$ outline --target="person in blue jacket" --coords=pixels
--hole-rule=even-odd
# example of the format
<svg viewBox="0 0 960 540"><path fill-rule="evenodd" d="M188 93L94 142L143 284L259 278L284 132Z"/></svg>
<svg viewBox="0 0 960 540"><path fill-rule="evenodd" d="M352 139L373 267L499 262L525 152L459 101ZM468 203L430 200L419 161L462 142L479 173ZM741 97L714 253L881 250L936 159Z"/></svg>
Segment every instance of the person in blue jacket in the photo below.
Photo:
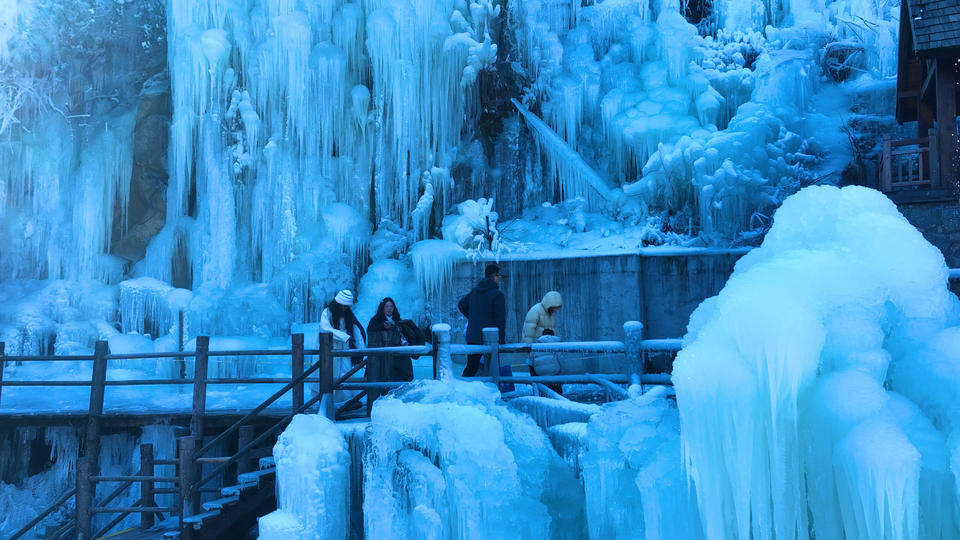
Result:
<svg viewBox="0 0 960 540"><path fill-rule="evenodd" d="M458 303L459 310L468 320L466 332L466 340L468 344L483 344L482 333L483 328L499 328L499 341L504 344L505 334L505 296L499 288L501 277L499 265L493 264L488 264L485 270L485 277L466 295ZM467 363L461 376L466 377L476 376L483 355L468 355Z"/></svg>

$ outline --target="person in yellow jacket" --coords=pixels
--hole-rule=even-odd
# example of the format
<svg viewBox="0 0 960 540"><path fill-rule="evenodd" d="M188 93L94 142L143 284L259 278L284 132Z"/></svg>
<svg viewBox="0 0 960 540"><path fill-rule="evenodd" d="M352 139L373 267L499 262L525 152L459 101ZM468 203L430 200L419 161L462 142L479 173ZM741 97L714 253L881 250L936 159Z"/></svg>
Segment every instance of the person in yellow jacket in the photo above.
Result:
<svg viewBox="0 0 960 540"><path fill-rule="evenodd" d="M545 329L551 329L556 331L556 314L562 306L562 301L560 293L556 291L551 291L546 293L541 302L534 305L528 312L523 323L522 336L523 343L534 343L542 336Z"/></svg>

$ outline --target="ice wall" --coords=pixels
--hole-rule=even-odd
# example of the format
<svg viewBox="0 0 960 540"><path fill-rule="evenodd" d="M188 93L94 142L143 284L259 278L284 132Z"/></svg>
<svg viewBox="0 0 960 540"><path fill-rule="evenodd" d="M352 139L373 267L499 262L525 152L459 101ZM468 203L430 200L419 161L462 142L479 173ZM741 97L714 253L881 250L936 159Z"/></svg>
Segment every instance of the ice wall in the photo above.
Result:
<svg viewBox="0 0 960 540"><path fill-rule="evenodd" d="M0 281L16 278L49 279L95 279L102 282L117 282L124 271L120 260L107 256L114 229L124 231L133 158L133 134L137 97L142 84L164 58L156 55L157 2L147 1L134 6L85 0L45 3L30 1L5 2L0 9L0 57L4 66L0 76L0 236L6 239L0 258Z"/></svg>
<svg viewBox="0 0 960 540"><path fill-rule="evenodd" d="M960 304L947 288L947 271L942 254L902 217L888 198L865 188L812 187L784 201L762 246L741 259L723 291L697 308L673 369L681 422L685 467L695 487L705 533L711 538L815 536L819 538L951 538L960 533L954 510L958 493L948 459L957 459L952 430L957 416L953 398L958 379L955 370Z"/></svg>
<svg viewBox="0 0 960 540"><path fill-rule="evenodd" d="M635 201L623 206L623 219L678 212L690 214L709 244L739 240L742 232L762 228L770 212L783 198L804 185L827 179L836 182L851 156L835 113L849 111L851 95L858 92L836 74L872 81L890 77L896 55L897 3L848 1L784 2L773 0L721 0L699 3L664 0L609 0L587 4L535 0L510 4L524 74L536 81L524 90L523 102L541 117L531 123L543 155L544 187L596 200L608 187L595 188L605 180ZM557 161L572 149L576 155Z"/></svg>
<svg viewBox="0 0 960 540"><path fill-rule="evenodd" d="M347 539L349 530L350 472L351 458L343 435L335 424L322 415L297 415L279 437L273 451L277 469L278 509L258 520L260 539Z"/></svg>
<svg viewBox="0 0 960 540"><path fill-rule="evenodd" d="M452 380L423 382L377 401L372 411L368 449L364 459L364 495L365 535L371 538L582 538L583 498L573 471L556 453L543 431L527 416L511 411L502 403L495 388L481 383L468 383Z"/></svg>

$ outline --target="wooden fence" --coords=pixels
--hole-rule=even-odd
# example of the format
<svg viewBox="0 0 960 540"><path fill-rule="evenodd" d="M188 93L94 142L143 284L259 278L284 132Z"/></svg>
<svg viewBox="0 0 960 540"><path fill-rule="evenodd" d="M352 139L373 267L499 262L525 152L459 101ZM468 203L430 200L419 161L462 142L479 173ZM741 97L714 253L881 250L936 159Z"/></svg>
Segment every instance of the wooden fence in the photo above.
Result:
<svg viewBox="0 0 960 540"><path fill-rule="evenodd" d="M497 329L484 329L484 345L452 345L447 325L435 325L430 345L335 351L330 333L320 333L317 349L305 349L303 334L293 334L290 349L209 351L209 336L197 336L195 351L111 354L106 341L96 342L93 355L4 356L4 344L0 341L0 401L4 387L27 387L90 386L89 403L82 455L77 464L76 485L10 538L18 539L74 498L76 517L58 532L85 540L105 535L131 514L140 513L140 527L146 529L169 516L179 515L180 538L189 539L202 524L201 494L220 490L208 487L213 480L250 472L254 459L270 454L270 444L294 416L317 407L317 412L333 419L371 390L387 390L407 383L399 381L373 382L354 377L371 357L432 356L434 378L453 377L453 355L483 354L485 374L468 380L533 385L547 395L564 399L544 385L548 383L595 384L621 395L626 393L617 383L646 384L671 384L667 374L644 374L644 356L651 351L674 352L680 349L680 339L643 340L641 323L631 322L624 324L624 340L565 343L500 344ZM140 445L140 470L132 475L102 476L98 469L105 391L110 386L171 385L193 385L189 435L177 439L178 458L174 460L154 460L152 445ZM620 373L594 374L589 373L546 376L500 376L503 357L542 352L623 354L625 359ZM204 445L207 385L224 383L245 384L284 384L281 388ZM243 377L225 379L207 377L210 357L238 357L261 356L288 356L291 364L290 378ZM194 360L193 378L113 380L106 379L108 362L139 359L167 359L180 362L191 356ZM90 361L93 367L90 381L26 380L3 380L3 369L5 362L48 362L51 368L64 361ZM289 392L292 401L289 412L255 437L251 421ZM112 507L111 502L135 485L140 488L136 504ZM348 371L337 377L334 370L334 357L351 357L359 359ZM334 390L362 391L337 409L334 402ZM117 483L118 487L98 503L94 499L98 483ZM212 456L214 450L235 437L237 451L228 456ZM98 514L112 514L116 517L95 533L92 518ZM157 494L176 494L176 506L158 506L154 500ZM175 476L159 476L153 473L156 465L175 465ZM317 391L307 400L306 387L315 383ZM316 357L316 361L307 367L306 357ZM201 471L207 463L213 469L203 475Z"/></svg>

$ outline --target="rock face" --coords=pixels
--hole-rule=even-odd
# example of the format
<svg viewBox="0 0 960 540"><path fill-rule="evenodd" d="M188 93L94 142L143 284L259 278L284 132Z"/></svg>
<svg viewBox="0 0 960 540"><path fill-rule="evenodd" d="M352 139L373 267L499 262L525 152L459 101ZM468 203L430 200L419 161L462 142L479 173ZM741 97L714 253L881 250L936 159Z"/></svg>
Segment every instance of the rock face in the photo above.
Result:
<svg viewBox="0 0 960 540"><path fill-rule="evenodd" d="M132 262L142 259L148 242L163 226L165 219L166 190L168 179L167 149L169 137L169 128L172 110L171 105L169 79L165 71L154 76L145 82L139 96L134 133L134 163L130 186L130 196L126 224L119 215L115 216L111 250L112 254Z"/></svg>

